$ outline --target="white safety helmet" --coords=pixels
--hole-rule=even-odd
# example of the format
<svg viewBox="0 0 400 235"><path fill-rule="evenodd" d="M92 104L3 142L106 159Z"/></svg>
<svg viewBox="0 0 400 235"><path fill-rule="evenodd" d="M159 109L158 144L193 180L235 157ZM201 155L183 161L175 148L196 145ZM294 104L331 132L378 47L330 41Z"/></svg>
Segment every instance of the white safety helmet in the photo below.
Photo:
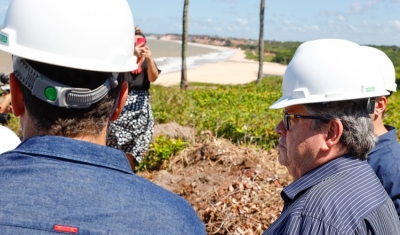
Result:
<svg viewBox="0 0 400 235"><path fill-rule="evenodd" d="M361 46L362 49L367 51L376 61L379 65L382 73L386 90L390 91L391 92L397 92L396 75L394 65L387 55L382 51L376 48L368 46Z"/></svg>
<svg viewBox="0 0 400 235"><path fill-rule="evenodd" d="M366 50L362 50L360 45L349 41L338 39L322 39L306 42L301 44L295 53L284 74L282 87L283 93L280 99L270 106L271 109L277 109L299 104L313 103L360 99L380 96L389 94L386 90L384 86L382 73L377 63L372 57L367 54Z"/></svg>
<svg viewBox="0 0 400 235"><path fill-rule="evenodd" d="M12 0L8 8L3 27L0 33L0 50L4 51L22 58L60 66L86 70L105 72L120 72L131 71L137 69L136 58L133 54L134 30L134 24L130 8L126 0Z"/></svg>
<svg viewBox="0 0 400 235"><path fill-rule="evenodd" d="M110 90L118 85L117 79L118 73L131 71L137 69L136 58L133 54L134 48L134 22L130 8L126 0L16 0L12 0L8 8L3 27L0 32L0 49L13 55L14 70L17 78L37 97L46 102L59 107L76 108L86 108L102 99ZM77 69L101 72L111 72L110 78L99 87L93 90L85 88L75 88L64 85L44 76L30 66L24 59L31 60L48 64Z"/></svg>

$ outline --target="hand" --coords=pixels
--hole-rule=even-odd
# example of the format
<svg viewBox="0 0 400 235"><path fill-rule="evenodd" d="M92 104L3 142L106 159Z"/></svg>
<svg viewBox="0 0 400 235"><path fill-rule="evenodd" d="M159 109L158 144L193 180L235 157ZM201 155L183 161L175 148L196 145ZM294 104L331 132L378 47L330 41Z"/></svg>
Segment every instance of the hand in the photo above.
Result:
<svg viewBox="0 0 400 235"><path fill-rule="evenodd" d="M141 53L141 49L144 45L144 43L142 43L140 44L135 46L134 49L134 54L135 56L139 56Z"/></svg>
<svg viewBox="0 0 400 235"><path fill-rule="evenodd" d="M10 113L12 112L11 99L11 93L7 92L4 96L4 99L0 106L0 113Z"/></svg>
<svg viewBox="0 0 400 235"><path fill-rule="evenodd" d="M147 45L143 46L139 48L138 47L137 55L139 58L142 57L147 58L151 58L151 51Z"/></svg>

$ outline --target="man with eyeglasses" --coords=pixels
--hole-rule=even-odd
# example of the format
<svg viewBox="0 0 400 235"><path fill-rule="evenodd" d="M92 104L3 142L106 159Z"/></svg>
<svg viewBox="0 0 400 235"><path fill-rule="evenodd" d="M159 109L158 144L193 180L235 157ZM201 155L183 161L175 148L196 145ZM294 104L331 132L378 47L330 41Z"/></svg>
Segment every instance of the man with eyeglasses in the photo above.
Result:
<svg viewBox="0 0 400 235"><path fill-rule="evenodd" d="M370 114L374 125L374 134L378 137L378 141L373 149L369 152L367 160L375 172L386 191L393 201L398 214L400 217L400 145L397 140L396 130L393 126L385 125L383 120L389 96L393 93L397 91L396 77L394 65L387 55L382 51L376 48L367 46L362 46L362 49L367 51L378 63L383 73L383 79L385 88L390 94L386 96L380 96L375 98L375 108L374 113ZM375 78L380 80L380 77Z"/></svg>
<svg viewBox="0 0 400 235"><path fill-rule="evenodd" d="M400 223L393 203L373 171L366 161L368 152L373 148L377 139L374 134L372 121L369 114L374 112L375 100L370 98L389 94L384 87L383 80L379 81L375 77L382 77L382 73L376 61L363 50L359 45L349 41L337 39L322 39L303 43L297 50L286 70L283 80L283 96L269 108L276 109L283 109L283 120L277 125L276 130L280 137L278 147L280 164L285 165L295 181L283 189L281 195L284 202L284 208L280 216L263 234L267 235L272 234L375 234L389 235L400 234Z"/></svg>

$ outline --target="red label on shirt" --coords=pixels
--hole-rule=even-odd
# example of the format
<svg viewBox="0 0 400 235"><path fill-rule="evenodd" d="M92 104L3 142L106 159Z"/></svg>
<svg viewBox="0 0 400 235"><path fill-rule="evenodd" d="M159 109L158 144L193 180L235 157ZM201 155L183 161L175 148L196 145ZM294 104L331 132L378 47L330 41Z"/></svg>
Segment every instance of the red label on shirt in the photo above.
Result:
<svg viewBox="0 0 400 235"><path fill-rule="evenodd" d="M78 228L76 227L67 226L59 225L54 225L54 230L58 232L74 233L78 233Z"/></svg>

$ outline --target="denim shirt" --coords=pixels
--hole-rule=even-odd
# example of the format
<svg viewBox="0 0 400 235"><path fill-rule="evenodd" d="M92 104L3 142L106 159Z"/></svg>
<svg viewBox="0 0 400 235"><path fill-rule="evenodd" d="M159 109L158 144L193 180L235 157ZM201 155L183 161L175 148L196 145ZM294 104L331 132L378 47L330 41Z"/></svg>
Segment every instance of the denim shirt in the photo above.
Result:
<svg viewBox="0 0 400 235"><path fill-rule="evenodd" d="M190 204L179 196L168 191L133 173L123 151L83 141L62 137L50 136L38 136L25 140L14 150L0 154L0 234L53 234L57 232L68 232L72 234L168 234L196 235L206 234L205 227Z"/></svg>
<svg viewBox="0 0 400 235"><path fill-rule="evenodd" d="M400 218L400 145L397 140L396 131L394 127L389 126L385 126L388 132L380 136L374 148L369 152L367 160L375 172L386 191L394 202L397 212Z"/></svg>

